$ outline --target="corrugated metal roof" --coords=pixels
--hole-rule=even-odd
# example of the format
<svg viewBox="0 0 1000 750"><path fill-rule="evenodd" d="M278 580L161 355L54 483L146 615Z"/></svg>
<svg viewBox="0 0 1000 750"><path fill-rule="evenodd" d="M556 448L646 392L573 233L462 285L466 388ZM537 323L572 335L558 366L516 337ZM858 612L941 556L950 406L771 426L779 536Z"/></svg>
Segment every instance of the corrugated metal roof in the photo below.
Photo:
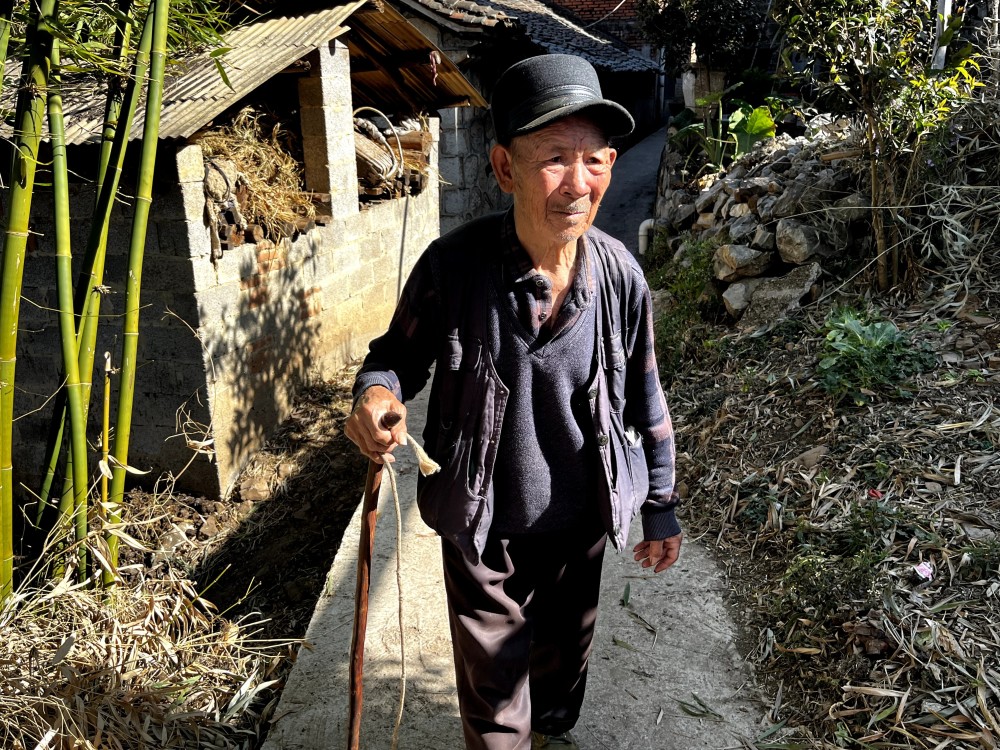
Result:
<svg viewBox="0 0 1000 750"><path fill-rule="evenodd" d="M225 35L225 45L231 49L220 59L231 84L231 89L218 73L214 60L207 52L198 55L172 69L165 85L159 135L163 138L187 138L220 113L266 81L315 49L346 31L342 23L367 1L352 0L348 3L303 16L271 19L235 29ZM88 100L71 106L76 112L67 112L67 144L79 144L99 140L104 111L93 112L93 89ZM130 135L132 139L141 137L145 110L139 109Z"/></svg>
<svg viewBox="0 0 1000 750"><path fill-rule="evenodd" d="M357 11L351 19L351 29L343 38L351 53L352 93L355 106L367 105L402 113L413 113L428 109L439 109L454 106L488 106L484 98L465 78L456 66L414 26L392 7L383 3L381 9L369 6Z"/></svg>
<svg viewBox="0 0 1000 750"><path fill-rule="evenodd" d="M457 67L399 13L386 5L383 10L364 6L367 0L351 0L343 4L306 15L271 19L234 29L225 35L225 46L230 49L221 59L231 87L220 77L214 60L207 51L168 68L168 79L165 84L159 136L163 139L188 137L278 73L332 39L344 36L352 55L352 86L356 107L365 104L389 111L411 114L456 106L488 106L482 96L465 78ZM73 145L99 142L103 125L104 85L92 78L68 77L63 86L63 103L67 143ZM136 139L142 136L145 102L140 102L129 138ZM13 107L16 87L8 86L3 91L3 105ZM19 76L20 64L9 60L4 71L8 78ZM0 135L10 135L10 126L0 126ZM342 24L351 18L351 28Z"/></svg>

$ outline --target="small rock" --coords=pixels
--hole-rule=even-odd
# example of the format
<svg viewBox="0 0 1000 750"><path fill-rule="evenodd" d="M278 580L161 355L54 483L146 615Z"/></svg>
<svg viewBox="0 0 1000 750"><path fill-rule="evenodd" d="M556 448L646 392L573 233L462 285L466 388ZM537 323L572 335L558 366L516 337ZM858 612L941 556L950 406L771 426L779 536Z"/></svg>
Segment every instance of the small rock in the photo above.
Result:
<svg viewBox="0 0 1000 750"><path fill-rule="evenodd" d="M811 226L792 219L783 219L778 222L775 237L778 251L784 261L800 265L816 255L825 253L825 248L821 242L818 230Z"/></svg>
<svg viewBox="0 0 1000 750"><path fill-rule="evenodd" d="M784 191L778 196L773 206L773 216L776 218L782 218L801 213L802 208L801 204L801 200L806 188L806 183L799 181L794 181L786 184Z"/></svg>
<svg viewBox="0 0 1000 750"><path fill-rule="evenodd" d="M838 218L840 218L847 222L862 220L870 218L871 212L870 200L866 196L859 192L855 192L835 202L835 206L838 210L836 214Z"/></svg>
<svg viewBox="0 0 1000 750"><path fill-rule="evenodd" d="M764 177L754 177L743 180L735 192L735 196L738 200L747 201L750 197L763 195L769 192L769 185L771 181Z"/></svg>
<svg viewBox="0 0 1000 750"><path fill-rule="evenodd" d="M753 214L748 213L729 224L729 234L731 242L739 244L747 244L756 233L759 227L757 219Z"/></svg>
<svg viewBox="0 0 1000 750"><path fill-rule="evenodd" d="M750 305L754 291L766 279L759 277L738 280L731 284L722 295L724 304L730 315L735 318L739 318Z"/></svg>
<svg viewBox="0 0 1000 750"><path fill-rule="evenodd" d="M792 463L796 464L807 469L812 468L818 464L821 459L829 453L829 448L826 446L817 446L802 453L792 459Z"/></svg>
<svg viewBox="0 0 1000 750"><path fill-rule="evenodd" d="M740 218L748 215L751 211L750 206L745 203L735 203L730 207L728 215L732 218Z"/></svg>
<svg viewBox="0 0 1000 750"><path fill-rule="evenodd" d="M924 486L925 490L935 494L939 494L943 491L943 487L940 483L932 481L925 481Z"/></svg>
<svg viewBox="0 0 1000 750"><path fill-rule="evenodd" d="M739 323L741 330L749 331L773 325L781 320L791 311L798 308L801 300L812 292L813 286L823 272L818 262L798 267L784 277L765 280L754 293L749 309L745 312Z"/></svg>
<svg viewBox="0 0 1000 750"><path fill-rule="evenodd" d="M763 223L770 223L774 218L774 208L777 201L778 197L774 195L768 195L760 198L757 204L756 210L759 220Z"/></svg>
<svg viewBox="0 0 1000 750"><path fill-rule="evenodd" d="M210 514L199 529L199 537L203 539L210 539L218 535L221 529L220 528L216 516Z"/></svg>
<svg viewBox="0 0 1000 750"><path fill-rule="evenodd" d="M734 281L739 278L755 276L759 276L771 263L773 255L769 253L763 253L746 245L732 244L727 244L719 247L716 251L714 257L714 266L716 278L723 281Z"/></svg>
<svg viewBox="0 0 1000 750"><path fill-rule="evenodd" d="M678 230L683 230L689 227L697 213L695 206L691 203L686 203L678 206L666 215L669 218L674 228Z"/></svg>
<svg viewBox="0 0 1000 750"><path fill-rule="evenodd" d="M284 479L287 478L296 472L297 466L292 462L288 461L280 462L277 468L277 474L280 479Z"/></svg>
<svg viewBox="0 0 1000 750"><path fill-rule="evenodd" d="M712 184L712 186L700 193L695 200L696 209L700 215L710 209L708 208L714 205L719 196L724 191L724 185L722 179Z"/></svg>
<svg viewBox="0 0 1000 750"><path fill-rule="evenodd" d="M259 502L270 498L270 488L266 479L262 477L254 477L243 482L240 487L240 494L243 499L253 502Z"/></svg>
<svg viewBox="0 0 1000 750"><path fill-rule="evenodd" d="M774 233L766 230L763 226L758 225L753 238L750 243L753 248L767 252L776 250L776 239Z"/></svg>

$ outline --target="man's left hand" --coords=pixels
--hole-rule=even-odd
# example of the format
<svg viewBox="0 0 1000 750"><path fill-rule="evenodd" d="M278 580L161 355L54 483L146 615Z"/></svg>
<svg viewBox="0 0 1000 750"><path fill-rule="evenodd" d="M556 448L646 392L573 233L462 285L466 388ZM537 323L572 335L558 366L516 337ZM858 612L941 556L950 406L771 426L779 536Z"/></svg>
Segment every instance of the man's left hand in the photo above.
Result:
<svg viewBox="0 0 1000 750"><path fill-rule="evenodd" d="M683 534L678 534L663 540L651 541L644 541L635 546L633 550L635 554L634 559L641 562L643 568L654 566L653 573L659 573L665 570L678 560Z"/></svg>

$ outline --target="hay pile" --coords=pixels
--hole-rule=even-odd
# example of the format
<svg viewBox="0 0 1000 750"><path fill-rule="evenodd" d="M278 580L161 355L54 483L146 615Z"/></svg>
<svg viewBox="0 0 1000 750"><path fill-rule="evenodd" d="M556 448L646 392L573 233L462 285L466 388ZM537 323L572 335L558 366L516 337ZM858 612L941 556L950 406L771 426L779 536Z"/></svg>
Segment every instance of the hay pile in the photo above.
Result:
<svg viewBox="0 0 1000 750"><path fill-rule="evenodd" d="M238 191L243 216L249 223L261 225L269 239L278 239L289 234L288 227L301 217L312 218L315 214L315 208L311 195L302 192L302 166L291 154L297 150L292 141L292 135L279 122L248 107L241 110L231 124L199 135L195 140L202 147L205 157L233 161L239 173Z"/></svg>
<svg viewBox="0 0 1000 750"><path fill-rule="evenodd" d="M162 580L146 578L114 589L107 598L68 579L20 589L0 614L0 746L13 750L40 748L185 748L253 748L259 744L264 724L277 701L272 673L280 662L278 645L253 641L254 624L227 621L185 581L170 573Z"/></svg>

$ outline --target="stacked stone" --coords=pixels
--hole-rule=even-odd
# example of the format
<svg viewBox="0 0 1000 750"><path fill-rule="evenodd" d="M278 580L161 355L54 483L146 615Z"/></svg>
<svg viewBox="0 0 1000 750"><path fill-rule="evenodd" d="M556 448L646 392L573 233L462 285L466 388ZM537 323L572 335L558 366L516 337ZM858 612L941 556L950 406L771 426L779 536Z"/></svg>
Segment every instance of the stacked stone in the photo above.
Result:
<svg viewBox="0 0 1000 750"><path fill-rule="evenodd" d="M661 184L657 207L657 225L670 233L677 260L682 260L686 248L678 234L689 230L698 239L714 238L720 243L714 257L714 276L724 289L722 297L727 310L744 330L756 329L773 323L814 292L827 260L863 250L871 243L870 200L858 189L857 150L843 148L844 133L818 129L812 137L782 135L764 142L721 177L706 183L698 193ZM668 183L671 163L669 155L660 176L663 183Z"/></svg>

